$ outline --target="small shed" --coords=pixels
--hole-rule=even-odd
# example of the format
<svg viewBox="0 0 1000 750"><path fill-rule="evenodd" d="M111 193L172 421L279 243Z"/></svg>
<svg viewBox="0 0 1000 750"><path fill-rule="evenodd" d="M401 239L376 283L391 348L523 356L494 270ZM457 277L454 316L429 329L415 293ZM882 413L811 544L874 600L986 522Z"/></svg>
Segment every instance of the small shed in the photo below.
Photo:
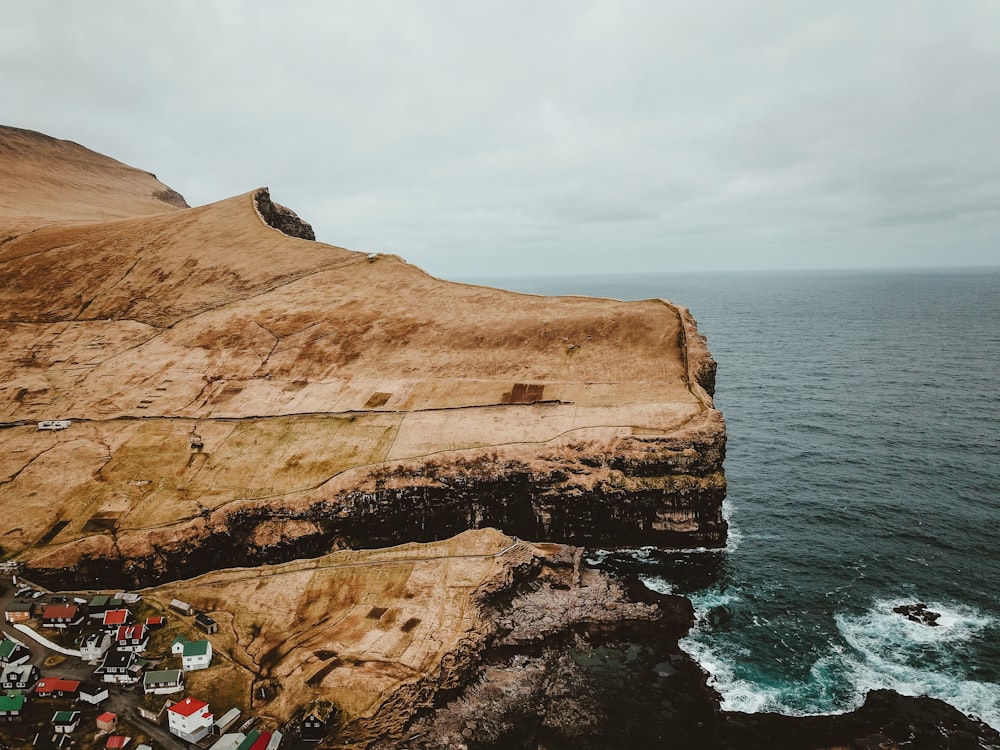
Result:
<svg viewBox="0 0 1000 750"><path fill-rule="evenodd" d="M37 423L37 430L63 430L69 428L71 425L71 420L44 420Z"/></svg>
<svg viewBox="0 0 1000 750"><path fill-rule="evenodd" d="M97 729L103 731L112 731L118 726L118 719L117 715L111 712L105 712L97 717L96 722Z"/></svg>
<svg viewBox="0 0 1000 750"><path fill-rule="evenodd" d="M185 615L191 615L193 612L193 607L189 603L173 598L169 604L170 608Z"/></svg>
<svg viewBox="0 0 1000 750"><path fill-rule="evenodd" d="M195 618L195 624L207 633L212 634L216 633L218 629L218 625L215 620L208 615L203 613L198 613Z"/></svg>
<svg viewBox="0 0 1000 750"><path fill-rule="evenodd" d="M89 682L84 682L79 685L78 693L78 697L81 702L87 703L93 705L98 705L109 698L109 688L105 685Z"/></svg>
<svg viewBox="0 0 1000 750"><path fill-rule="evenodd" d="M228 729L232 727L239 718L241 714L240 708L232 708L219 718L216 721L212 728L213 734L222 735L226 733Z"/></svg>

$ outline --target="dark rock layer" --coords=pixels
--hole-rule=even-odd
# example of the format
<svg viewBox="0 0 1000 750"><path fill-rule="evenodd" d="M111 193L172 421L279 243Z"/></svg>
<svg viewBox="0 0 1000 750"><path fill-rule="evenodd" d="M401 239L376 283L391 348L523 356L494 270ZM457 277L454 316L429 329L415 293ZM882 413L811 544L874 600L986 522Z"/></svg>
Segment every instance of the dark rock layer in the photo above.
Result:
<svg viewBox="0 0 1000 750"><path fill-rule="evenodd" d="M267 188L260 188L254 195L254 203L263 220L270 226L280 231L287 236L314 241L316 237L311 225L299 218L295 212L285 206L272 202Z"/></svg>

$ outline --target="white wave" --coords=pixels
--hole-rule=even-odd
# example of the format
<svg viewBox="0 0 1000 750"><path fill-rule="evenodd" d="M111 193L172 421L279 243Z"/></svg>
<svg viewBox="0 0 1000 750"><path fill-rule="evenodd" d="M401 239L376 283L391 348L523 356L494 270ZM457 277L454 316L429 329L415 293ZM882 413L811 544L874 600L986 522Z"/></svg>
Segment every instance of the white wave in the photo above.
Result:
<svg viewBox="0 0 1000 750"><path fill-rule="evenodd" d="M739 595L726 591L722 591L715 589L706 589L688 594L694 608L696 616L699 620L703 619L706 614L717 607L723 607L742 600Z"/></svg>
<svg viewBox="0 0 1000 750"><path fill-rule="evenodd" d="M662 594L672 594L675 590L673 585L663 578L656 576L640 574L638 578L646 587L655 592Z"/></svg>
<svg viewBox="0 0 1000 750"><path fill-rule="evenodd" d="M748 713L771 712L789 713L783 701L784 690L779 687L762 686L748 680L737 677L733 668L723 659L716 655L708 645L695 638L690 637L681 640L680 645L702 668L708 674L708 684L716 690L722 698L721 704L722 710Z"/></svg>
<svg viewBox="0 0 1000 750"><path fill-rule="evenodd" d="M879 600L867 611L859 615L840 614L835 617L838 630L852 651L843 657L855 689L862 693L878 688L891 688L904 695L927 695L947 702L965 713L977 716L994 728L1000 729L1000 685L965 679L962 668L953 655L956 646L977 637L986 628L995 623L994 619L966 606L928 602L929 609L940 614L937 627L914 622L891 610L907 601Z"/></svg>
<svg viewBox="0 0 1000 750"><path fill-rule="evenodd" d="M913 622L891 610L905 601L885 599L877 602L862 614L840 613L834 619L844 644L831 643L828 653L814 662L807 679L766 685L747 678L754 670L745 668L755 657L745 649L724 653L726 647L735 645L697 625L679 645L699 663L709 676L709 683L722 697L722 709L752 713L766 711L794 715L834 714L853 710L861 705L869 690L890 689L904 695L925 695L940 699L1000 730L1000 685L965 678L960 658L952 655L958 646L982 634L996 620L969 607L928 602L928 609L941 614L936 627ZM709 590L691 596L700 619L715 607L725 606L739 600L737 595Z"/></svg>

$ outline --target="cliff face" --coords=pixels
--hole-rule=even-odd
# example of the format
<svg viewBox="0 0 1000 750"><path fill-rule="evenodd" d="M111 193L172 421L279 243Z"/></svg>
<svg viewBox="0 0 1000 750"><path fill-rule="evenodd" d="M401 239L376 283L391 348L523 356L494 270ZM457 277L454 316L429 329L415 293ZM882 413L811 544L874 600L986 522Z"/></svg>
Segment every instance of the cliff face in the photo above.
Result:
<svg viewBox="0 0 1000 750"><path fill-rule="evenodd" d="M225 565L284 560L346 546L366 547L445 538L468 528L495 526L522 537L607 545L718 546L725 542L724 422L713 406L714 364L687 310L663 301L622 302L579 297L547 298L442 282L392 256L357 253L315 242L310 226L261 191L192 209L153 177L66 142L5 127L0 130L0 147L15 155L0 174L0 330L0 476L5 510L0 530L3 554L28 560L38 576L53 581L134 585L191 575ZM66 431L38 431L36 421L71 419Z"/></svg>

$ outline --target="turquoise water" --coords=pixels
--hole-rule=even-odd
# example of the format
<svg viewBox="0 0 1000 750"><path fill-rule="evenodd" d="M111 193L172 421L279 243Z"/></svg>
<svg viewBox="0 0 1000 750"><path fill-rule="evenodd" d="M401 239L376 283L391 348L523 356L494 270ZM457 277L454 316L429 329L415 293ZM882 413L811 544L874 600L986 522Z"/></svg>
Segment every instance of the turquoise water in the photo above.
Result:
<svg viewBox="0 0 1000 750"><path fill-rule="evenodd" d="M1000 325L1000 270L655 275L476 280L510 289L549 294L584 294L626 299L662 297L691 308L719 365L716 402L727 418L730 543L722 552L667 553L653 549L591 553L592 563L639 572L650 587L684 593L693 599L700 620L683 645L710 673L727 709L805 714L846 711L860 704L867 690L883 687L940 698L1000 729ZM919 626L892 612L895 604L922 601L942 615L939 627Z"/></svg>

